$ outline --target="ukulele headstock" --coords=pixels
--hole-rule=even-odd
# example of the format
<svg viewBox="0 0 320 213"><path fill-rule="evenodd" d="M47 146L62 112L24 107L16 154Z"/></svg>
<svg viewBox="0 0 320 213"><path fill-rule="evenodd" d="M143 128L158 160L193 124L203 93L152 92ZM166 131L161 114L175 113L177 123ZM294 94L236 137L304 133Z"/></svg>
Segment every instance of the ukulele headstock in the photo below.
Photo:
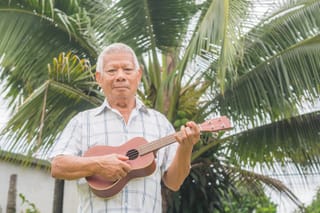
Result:
<svg viewBox="0 0 320 213"><path fill-rule="evenodd" d="M232 128L231 125L230 121L226 116L222 116L220 117L208 120L203 123L199 125L201 133L202 132L215 132L223 130L228 130Z"/></svg>

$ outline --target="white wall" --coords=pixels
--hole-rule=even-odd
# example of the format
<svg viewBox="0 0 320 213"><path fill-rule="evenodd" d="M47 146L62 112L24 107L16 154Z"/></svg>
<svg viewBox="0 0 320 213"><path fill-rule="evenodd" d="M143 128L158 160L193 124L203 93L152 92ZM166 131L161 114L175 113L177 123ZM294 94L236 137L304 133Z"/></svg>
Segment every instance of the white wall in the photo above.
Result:
<svg viewBox="0 0 320 213"><path fill-rule="evenodd" d="M39 170L41 169L23 167L12 163L4 162L0 161L0 213L6 212L7 199L9 187L10 176L13 174L17 174L17 212L25 212L25 208L30 207L26 205L22 205L22 201L19 195L20 193L24 195L26 199L35 204L35 206L39 209L41 213L48 213L52 212L53 206L54 180L50 175L49 171ZM77 204L77 194L74 181L65 181L64 208L64 212L69 213L76 212Z"/></svg>
<svg viewBox="0 0 320 213"><path fill-rule="evenodd" d="M64 192L64 207L63 209L64 213L71 213L76 212L78 204L78 199L76 185L76 181L65 181Z"/></svg>

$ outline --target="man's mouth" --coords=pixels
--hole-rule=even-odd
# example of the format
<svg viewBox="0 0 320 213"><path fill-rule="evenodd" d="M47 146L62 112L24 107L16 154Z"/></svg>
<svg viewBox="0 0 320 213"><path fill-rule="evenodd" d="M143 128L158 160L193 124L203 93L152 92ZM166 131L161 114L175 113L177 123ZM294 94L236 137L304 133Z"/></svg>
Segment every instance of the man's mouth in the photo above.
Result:
<svg viewBox="0 0 320 213"><path fill-rule="evenodd" d="M123 85L119 85L117 86L113 86L113 89L127 89L130 87Z"/></svg>

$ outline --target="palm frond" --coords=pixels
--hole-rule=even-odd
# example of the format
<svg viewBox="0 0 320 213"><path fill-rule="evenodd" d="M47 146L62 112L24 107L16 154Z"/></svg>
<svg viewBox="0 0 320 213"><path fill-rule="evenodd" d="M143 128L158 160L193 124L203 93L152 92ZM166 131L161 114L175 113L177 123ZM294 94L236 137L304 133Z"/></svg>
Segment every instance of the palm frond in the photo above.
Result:
<svg viewBox="0 0 320 213"><path fill-rule="evenodd" d="M50 163L46 160L38 159L34 159L30 160L29 157L22 154L20 154L9 152L2 150L0 150L0 160L14 163L20 166L30 166L36 168L42 169L46 171L49 171L50 167Z"/></svg>
<svg viewBox="0 0 320 213"><path fill-rule="evenodd" d="M105 7L108 11L95 16L94 19L95 28L100 29L102 36L111 42L117 42L121 41L126 43L133 47L137 52L139 54L148 50L154 50L157 48L164 50L169 47L176 47L181 45L181 39L184 35L187 28L188 21L195 12L196 10L193 0L168 0L159 2L155 0L141 1L129 1L121 0L111 5L106 2ZM95 11L100 11L96 7L91 10L91 14ZM102 22L98 20L105 20Z"/></svg>
<svg viewBox="0 0 320 213"><path fill-rule="evenodd" d="M320 37L316 37L287 52L272 58L256 67L250 72L242 76L233 87L227 90L224 96L218 97L222 113L231 114L235 120L246 119L247 116L251 120L253 115L258 116L262 119L269 119L273 120L298 114L298 108L306 99L310 101L315 100L318 96L318 86L320 83L320 64L318 58L320 49L319 40ZM248 94L244 99L243 94Z"/></svg>
<svg viewBox="0 0 320 213"><path fill-rule="evenodd" d="M237 75L237 70L235 64L235 55L241 54L239 52L242 48L242 44L240 39L241 33L242 22L247 16L252 4L246 0L240 1L209 1L203 5L202 12L195 24L197 27L190 36L190 42L187 47L182 62L181 70L189 60L194 60L195 56L199 56L203 61L209 62L204 71L214 73L214 87L218 87L219 91L223 93L225 86L225 79L228 71L230 76Z"/></svg>
<svg viewBox="0 0 320 213"><path fill-rule="evenodd" d="M275 191L283 193L286 197L296 204L299 208L303 208L303 204L299 198L282 182L280 180L272 178L269 176L250 171L243 169L239 169L239 167L234 167L226 165L225 164L225 169L226 169L233 180L235 182L244 186L253 193L259 194L260 193L264 193L264 191L261 191L261 183L262 183L269 188Z"/></svg>
<svg viewBox="0 0 320 213"><path fill-rule="evenodd" d="M82 17L77 20L71 16L67 19L62 15L61 11L56 10L50 2L43 4L43 1L7 1L11 4L1 2L0 7L0 52L2 72L0 74L1 80L6 79L5 90L8 90L7 97L11 99L10 106L14 109L40 85L44 83L47 78L48 73L44 71L52 58L61 52L71 50L76 54L90 56L91 53L95 57L95 51L91 48L89 48L90 44L83 39L85 33L81 31L82 27L85 23L85 15L82 13L74 14L74 17Z"/></svg>
<svg viewBox="0 0 320 213"><path fill-rule="evenodd" d="M293 11L272 20L267 24L263 25L259 28L254 30L247 35L244 61L239 61L239 76L233 85L229 85L224 95L216 97L219 101L222 113L226 113L234 116L234 120L243 119L252 119L252 115L257 116L261 119L276 119L286 117L297 114L297 107L306 99L311 101L318 97L320 79L319 72L320 66L318 58L320 48L319 43L320 36L319 31L320 19L316 18L320 6L319 2L313 1L309 4L303 4L303 8L297 11ZM260 31L267 34L261 36ZM239 94L247 94L246 98ZM294 4L291 9L297 6Z"/></svg>
<svg viewBox="0 0 320 213"><path fill-rule="evenodd" d="M44 153L49 149L57 135L65 126L70 119L78 112L91 107L99 105L103 99L101 94L100 96L91 71L91 66L87 60L81 60L76 56L69 53L67 54L61 53L58 58L54 58L53 65L49 65L49 76L48 80L30 95L19 108L17 112L9 121L1 134L5 137L6 143L5 148L14 152L19 152L28 155L34 154L39 148Z"/></svg>
<svg viewBox="0 0 320 213"><path fill-rule="evenodd" d="M233 157L234 161L237 161L241 165L249 165L253 166L258 163L264 163L271 167L276 162L283 162L281 163L291 162L299 167L299 169L303 174L303 167L310 167L319 172L319 157L318 153L320 152L319 140L320 118L319 111L306 114L276 122L256 128L250 129L230 137L232 142L227 144L228 155Z"/></svg>

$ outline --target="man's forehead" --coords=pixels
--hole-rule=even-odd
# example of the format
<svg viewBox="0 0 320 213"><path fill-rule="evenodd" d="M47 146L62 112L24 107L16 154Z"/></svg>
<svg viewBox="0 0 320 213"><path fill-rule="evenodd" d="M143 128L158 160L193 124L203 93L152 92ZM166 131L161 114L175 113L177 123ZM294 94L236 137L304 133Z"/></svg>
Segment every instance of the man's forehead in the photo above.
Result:
<svg viewBox="0 0 320 213"><path fill-rule="evenodd" d="M117 66L121 65L124 66L129 66L134 65L134 61L133 56L129 53L109 53L111 54L106 54L104 57L104 65L107 66Z"/></svg>
<svg viewBox="0 0 320 213"><path fill-rule="evenodd" d="M107 61L104 66L105 67L119 67L117 66L125 67L129 67L134 66L134 63L130 61L111 61L109 62Z"/></svg>

